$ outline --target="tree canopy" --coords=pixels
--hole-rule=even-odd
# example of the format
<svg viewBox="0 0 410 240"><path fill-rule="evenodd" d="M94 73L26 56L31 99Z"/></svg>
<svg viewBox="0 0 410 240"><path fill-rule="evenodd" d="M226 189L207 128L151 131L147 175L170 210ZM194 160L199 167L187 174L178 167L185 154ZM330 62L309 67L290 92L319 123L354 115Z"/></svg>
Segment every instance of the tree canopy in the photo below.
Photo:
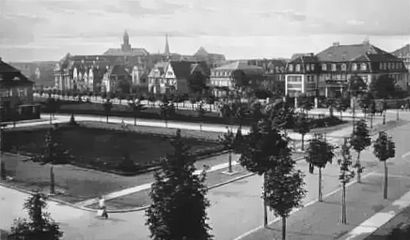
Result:
<svg viewBox="0 0 410 240"><path fill-rule="evenodd" d="M194 175L195 168L194 165L195 160L189 153L189 148L181 137L180 130L177 130L176 136L171 142L174 152L161 159L160 166L160 170L156 171L154 175L155 181L152 185L150 195L152 202L146 212L148 218L146 223L149 227L152 239L159 240L171 239L176 240L192 239L205 240L213 238L209 233L210 227L206 222L207 218L206 209L209 205L209 201L206 199L207 187L204 185L205 175L204 171L201 175Z"/></svg>
<svg viewBox="0 0 410 240"><path fill-rule="evenodd" d="M371 82L370 86L370 90L373 94L375 98L391 98L395 96L396 89L395 86L394 79L391 77L387 75L382 75L378 77L378 78Z"/></svg>

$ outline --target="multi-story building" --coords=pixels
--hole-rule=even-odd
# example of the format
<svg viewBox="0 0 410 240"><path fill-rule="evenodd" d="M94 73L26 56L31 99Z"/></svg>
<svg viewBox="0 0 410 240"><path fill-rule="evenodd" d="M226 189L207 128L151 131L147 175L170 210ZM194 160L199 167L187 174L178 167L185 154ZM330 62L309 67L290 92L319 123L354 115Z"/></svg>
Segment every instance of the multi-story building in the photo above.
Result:
<svg viewBox="0 0 410 240"><path fill-rule="evenodd" d="M347 86L348 82L352 76L360 76L368 85L373 81L382 75L388 75L394 79L396 85L406 90L408 86L408 74L402 60L391 54L376 47L366 41L360 44L348 45L341 45L335 42L332 46L317 54L304 54L295 56L287 65L286 72L285 94L292 97L302 94L309 96L319 96L334 97L340 95Z"/></svg>
<svg viewBox="0 0 410 240"><path fill-rule="evenodd" d="M206 64L202 62L178 61L170 61L164 62L157 63L154 67L150 72L148 76L148 91L157 94L174 93L178 93L182 94L189 93L190 90L188 81L196 74L200 74L206 79L209 75L209 71Z"/></svg>
<svg viewBox="0 0 410 240"><path fill-rule="evenodd" d="M228 91L232 90L236 87L235 83L238 79L234 78L242 78L241 81L245 79L248 81L247 85L251 86L255 86L263 80L264 71L262 67L257 66L248 64L247 61L237 61L218 67L212 69L211 72L209 84L212 89L214 95L218 97L225 96Z"/></svg>
<svg viewBox="0 0 410 240"><path fill-rule="evenodd" d="M408 44L403 47L399 49L398 49L392 53L392 54L401 59L404 63L408 71L410 71L410 44Z"/></svg>
<svg viewBox="0 0 410 240"><path fill-rule="evenodd" d="M9 64L21 71L23 75L27 76L30 80L34 82L34 87L42 89L46 88L50 88L54 87L54 68L57 62L56 61L37 62L13 62Z"/></svg>
<svg viewBox="0 0 410 240"><path fill-rule="evenodd" d="M264 77L260 80L262 81L257 84L256 88L266 89L278 94L284 95L285 87L285 73L286 65L287 61L283 59L252 59L247 61L248 65L253 65L257 66L262 67L264 73Z"/></svg>
<svg viewBox="0 0 410 240"><path fill-rule="evenodd" d="M33 82L27 79L20 71L8 64L4 62L0 59L0 117L1 117L0 121L4 121L24 119L39 118L39 107L33 104Z"/></svg>

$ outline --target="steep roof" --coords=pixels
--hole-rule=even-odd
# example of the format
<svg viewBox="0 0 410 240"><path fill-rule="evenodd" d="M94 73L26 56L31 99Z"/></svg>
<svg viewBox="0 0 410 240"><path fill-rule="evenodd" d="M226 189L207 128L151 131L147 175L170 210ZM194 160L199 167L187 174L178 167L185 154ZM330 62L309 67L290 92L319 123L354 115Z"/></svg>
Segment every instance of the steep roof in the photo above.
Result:
<svg viewBox="0 0 410 240"><path fill-rule="evenodd" d="M148 51L143 48L132 48L131 51L123 51L122 49L116 48L111 48L104 52L104 55L122 56L145 56L149 55Z"/></svg>
<svg viewBox="0 0 410 240"><path fill-rule="evenodd" d="M328 62L334 62L357 61L397 61L398 59L394 56L374 46L367 42L359 44L345 45L340 45L336 44L324 50L316 55L319 61Z"/></svg>
<svg viewBox="0 0 410 240"><path fill-rule="evenodd" d="M177 78L181 78L179 79L185 78L185 79L189 78L189 77L191 73L191 64L193 64L193 62L185 61L170 61L170 64L173 70L176 77Z"/></svg>
<svg viewBox="0 0 410 240"><path fill-rule="evenodd" d="M5 87L24 86L33 85L33 82L31 81L19 71L19 70L4 62L0 59L0 87Z"/></svg>
<svg viewBox="0 0 410 240"><path fill-rule="evenodd" d="M405 56L406 56L410 55L410 44L408 44L404 46L403 47L396 50L392 53L394 55L398 57Z"/></svg>

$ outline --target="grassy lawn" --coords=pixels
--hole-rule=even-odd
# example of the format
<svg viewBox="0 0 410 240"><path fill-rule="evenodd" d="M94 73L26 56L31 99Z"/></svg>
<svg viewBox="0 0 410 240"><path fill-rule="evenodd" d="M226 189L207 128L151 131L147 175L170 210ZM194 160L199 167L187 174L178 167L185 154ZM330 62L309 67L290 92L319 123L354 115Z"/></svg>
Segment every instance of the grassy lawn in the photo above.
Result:
<svg viewBox="0 0 410 240"><path fill-rule="evenodd" d="M151 167L156 165L161 157L165 157L167 153L172 152L173 148L170 142L170 136L143 132L123 131L84 127L74 127L64 126L56 129L59 142L63 148L69 150L74 157L71 162L74 165L92 168L106 171L115 170L121 170L119 166L125 154L138 166L142 168ZM6 145L6 149L16 152L34 154L41 153L45 146L45 135L48 130L44 128L28 130L30 129L21 130L16 129L5 131L4 138ZM191 151L193 155L197 156L217 150L222 150L218 143L211 141L206 141L190 137L187 141L191 147Z"/></svg>

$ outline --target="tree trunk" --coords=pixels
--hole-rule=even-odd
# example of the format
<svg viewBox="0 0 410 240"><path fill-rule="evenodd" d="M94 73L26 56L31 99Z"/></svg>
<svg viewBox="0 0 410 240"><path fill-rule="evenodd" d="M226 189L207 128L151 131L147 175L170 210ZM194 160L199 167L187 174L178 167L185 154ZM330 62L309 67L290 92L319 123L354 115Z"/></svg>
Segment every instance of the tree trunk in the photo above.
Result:
<svg viewBox="0 0 410 240"><path fill-rule="evenodd" d="M343 118L342 111L338 112L340 113L340 119L343 120Z"/></svg>
<svg viewBox="0 0 410 240"><path fill-rule="evenodd" d="M370 128L373 128L373 114L371 114L370 117Z"/></svg>
<svg viewBox="0 0 410 240"><path fill-rule="evenodd" d="M232 151L233 150L229 149L228 158L228 172L231 173L232 171Z"/></svg>
<svg viewBox="0 0 410 240"><path fill-rule="evenodd" d="M202 131L202 123L200 123L200 131Z"/></svg>
<svg viewBox="0 0 410 240"><path fill-rule="evenodd" d="M52 123L52 113L50 111L50 117L49 122L50 120L50 126Z"/></svg>
<svg viewBox="0 0 410 240"><path fill-rule="evenodd" d="M283 217L282 215L282 240L286 240L286 217Z"/></svg>
<svg viewBox="0 0 410 240"><path fill-rule="evenodd" d="M50 194L54 194L55 192L55 181L54 177L53 166L51 166L50 171Z"/></svg>
<svg viewBox="0 0 410 240"><path fill-rule="evenodd" d="M346 188L345 183L342 183L342 198L341 215L341 220L342 224L346 224L347 220L346 222Z"/></svg>
<svg viewBox="0 0 410 240"><path fill-rule="evenodd" d="M108 123L108 113L106 116L106 123Z"/></svg>
<svg viewBox="0 0 410 240"><path fill-rule="evenodd" d="M321 167L319 167L319 179L318 183L319 187L318 192L318 201L320 202L324 201L322 199L322 178Z"/></svg>
<svg viewBox="0 0 410 240"><path fill-rule="evenodd" d="M266 179L266 174L264 174L264 183L263 196L264 212L264 226L266 227L268 224L267 206L266 197L265 184L267 180Z"/></svg>
<svg viewBox="0 0 410 240"><path fill-rule="evenodd" d="M304 151L304 138L305 134L301 134L302 138L301 136L302 140L301 138L302 141L301 150Z"/></svg>
<svg viewBox="0 0 410 240"><path fill-rule="evenodd" d="M384 188L383 195L384 199L387 199L388 187L388 174L387 161L384 161L384 173L385 171L384 178Z"/></svg>
<svg viewBox="0 0 410 240"><path fill-rule="evenodd" d="M357 183L361 183L361 168L360 157L360 153L361 153L359 150L356 164L357 166Z"/></svg>
<svg viewBox="0 0 410 240"><path fill-rule="evenodd" d="M134 116L134 126L138 125L136 123L136 116Z"/></svg>

